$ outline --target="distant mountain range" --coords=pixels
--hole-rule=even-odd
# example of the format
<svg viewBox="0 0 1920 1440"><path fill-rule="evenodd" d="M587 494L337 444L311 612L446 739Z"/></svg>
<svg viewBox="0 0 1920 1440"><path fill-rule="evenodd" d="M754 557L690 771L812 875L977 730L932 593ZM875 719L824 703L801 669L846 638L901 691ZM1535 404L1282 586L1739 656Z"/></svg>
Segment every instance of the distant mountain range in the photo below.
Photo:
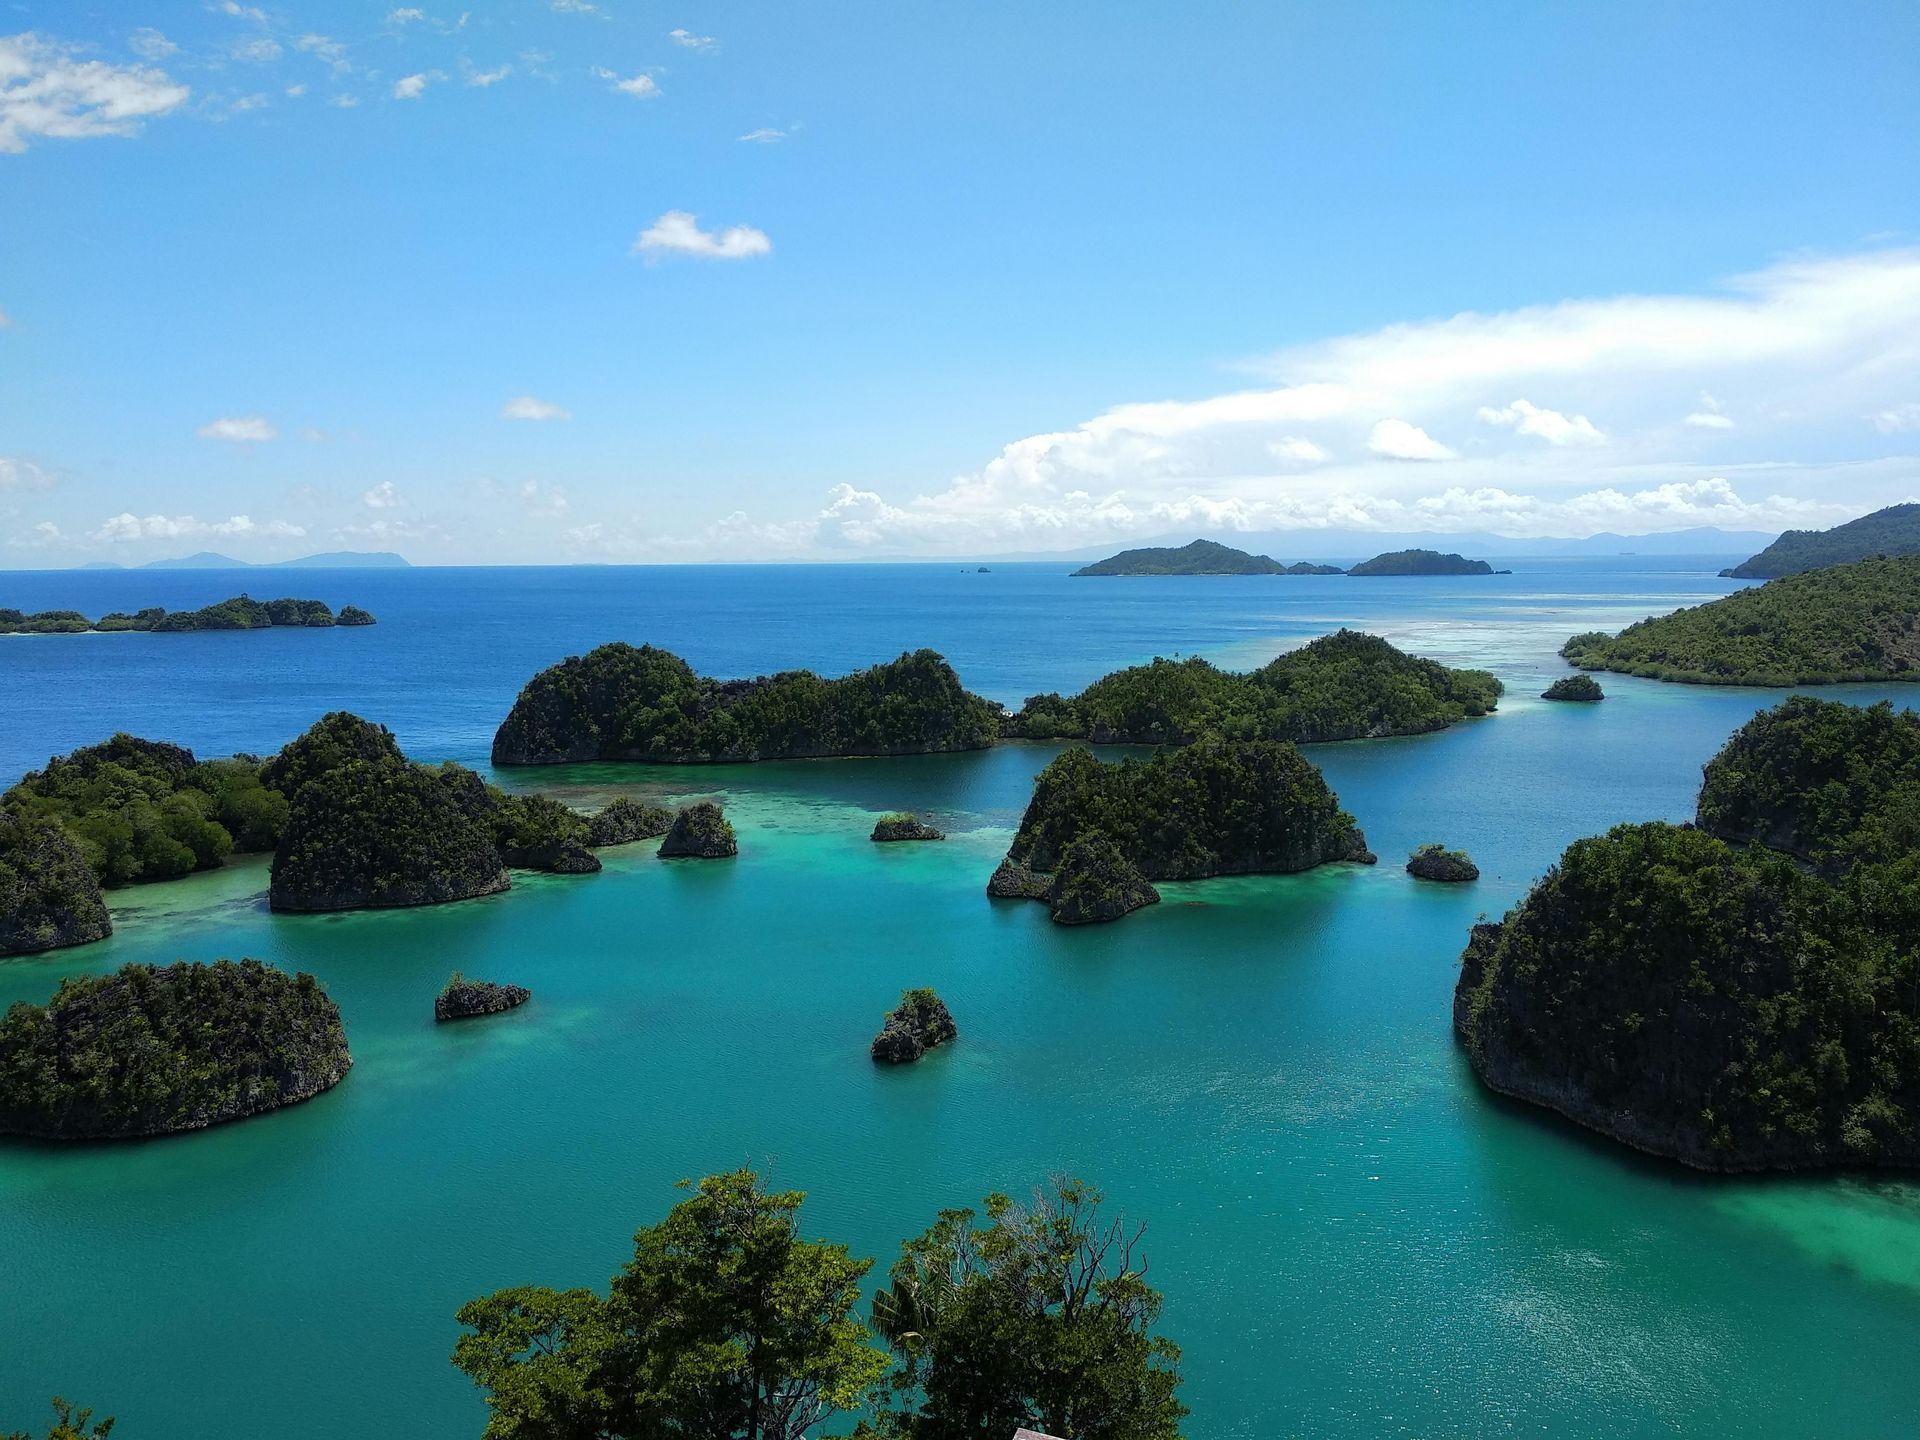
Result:
<svg viewBox="0 0 1920 1440"><path fill-rule="evenodd" d="M332 569L363 568L410 568L410 562L394 552L325 552L282 561L257 564L240 560L214 552L202 551L189 556L151 561L136 567L123 566L112 562L91 562L76 568L87 570L156 569L215 570L269 568Z"/></svg>
<svg viewBox="0 0 1920 1440"><path fill-rule="evenodd" d="M1587 537L1517 538L1482 532L1383 532L1340 530L1311 530L1231 533L1234 544L1287 561L1332 559L1351 563L1387 551L1425 549L1502 558L1635 554L1728 556L1751 554L1775 540L1775 532L1730 531L1713 527L1696 527L1684 530L1642 535L1599 534ZM1112 553L1106 546L1091 546L1062 552L969 556L986 561L1094 561ZM1186 537L1168 536L1142 542L1146 547L1178 547Z"/></svg>

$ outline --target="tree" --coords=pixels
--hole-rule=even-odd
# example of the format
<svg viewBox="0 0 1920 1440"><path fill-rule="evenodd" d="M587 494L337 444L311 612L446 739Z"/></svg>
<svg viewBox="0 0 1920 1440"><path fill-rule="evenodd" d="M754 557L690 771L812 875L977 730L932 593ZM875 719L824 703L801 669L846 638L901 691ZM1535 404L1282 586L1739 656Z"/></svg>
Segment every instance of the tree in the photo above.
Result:
<svg viewBox="0 0 1920 1440"><path fill-rule="evenodd" d="M852 1312L871 1261L855 1260L843 1246L802 1239L795 1219L804 1194L766 1191L750 1169L704 1179L660 1223L637 1232L633 1259L614 1277L605 1299L588 1290L506 1289L462 1307L457 1319L473 1331L457 1343L452 1361L489 1395L488 1440L799 1440L834 1414L866 1405L888 1364Z"/></svg>
<svg viewBox="0 0 1920 1440"><path fill-rule="evenodd" d="M1150 1332L1163 1300L1145 1281L1145 1261L1136 1253L1145 1228L1103 1218L1100 1192L1077 1180L1061 1179L1023 1206L1000 1194L987 1196L984 1226L971 1209L946 1211L926 1234L908 1243L873 1306L874 1324L900 1359L878 1422L882 1434L901 1440L972 1440L1028 1426L1067 1440L1178 1440L1186 1407L1177 1400L1179 1348Z"/></svg>
<svg viewBox="0 0 1920 1440"><path fill-rule="evenodd" d="M114 1421L110 1416L93 1423L91 1409L75 1410L67 1400L56 1398L51 1402L55 1413L55 1423L45 1440L106 1440L114 1426ZM4 1435L0 1440L35 1440L34 1436L25 1431L14 1431Z"/></svg>

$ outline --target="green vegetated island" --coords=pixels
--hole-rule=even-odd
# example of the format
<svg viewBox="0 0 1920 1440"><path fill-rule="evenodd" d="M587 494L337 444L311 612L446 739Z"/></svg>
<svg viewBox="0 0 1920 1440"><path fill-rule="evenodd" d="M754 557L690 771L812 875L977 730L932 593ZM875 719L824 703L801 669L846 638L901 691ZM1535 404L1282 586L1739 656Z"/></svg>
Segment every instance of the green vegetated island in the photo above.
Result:
<svg viewBox="0 0 1920 1440"><path fill-rule="evenodd" d="M109 633L134 631L160 633L251 630L270 628L320 628L368 626L376 623L373 615L358 606L346 605L336 614L321 600L285 598L258 602L243 594L197 610L169 612L157 606L131 613L112 612L92 621L78 611L64 610L25 613L17 609L0 608L0 633L25 634Z"/></svg>
<svg viewBox="0 0 1920 1440"><path fill-rule="evenodd" d="M1318 575L1387 576L1488 575L1498 573L1486 562L1419 548L1381 554L1350 568L1303 561L1287 565L1264 555L1257 555L1205 539L1197 539L1182 547L1147 547L1129 550L1071 572L1072 576Z"/></svg>
<svg viewBox="0 0 1920 1440"><path fill-rule="evenodd" d="M1381 554L1350 568L1346 573L1353 576L1370 577L1452 576L1482 576L1509 572L1495 571L1487 561L1467 559L1456 553L1443 553L1427 549L1409 549Z"/></svg>
<svg viewBox="0 0 1920 1440"><path fill-rule="evenodd" d="M1920 718L1882 703L1868 709L1798 696L1748 722L1706 767L1694 827L1632 823L1575 843L1523 901L1496 924L1475 926L1455 993L1454 1022L1477 1074L1490 1089L1547 1107L1636 1148L1708 1171L1920 1165Z"/></svg>
<svg viewBox="0 0 1920 1440"><path fill-rule="evenodd" d="M1877 557L1905 556L1920 553L1920 504L1894 505L1824 531L1787 531L1763 550L1737 566L1720 571L1723 578L1772 579L1838 564L1846 564Z"/></svg>
<svg viewBox="0 0 1920 1440"><path fill-rule="evenodd" d="M1863 681L1909 681L1920 679L1920 555L1858 561L1788 576L1694 607L1639 622L1614 635L1590 632L1570 637L1559 653L1581 669L1613 671L1674 682L1719 685L1786 686Z"/></svg>

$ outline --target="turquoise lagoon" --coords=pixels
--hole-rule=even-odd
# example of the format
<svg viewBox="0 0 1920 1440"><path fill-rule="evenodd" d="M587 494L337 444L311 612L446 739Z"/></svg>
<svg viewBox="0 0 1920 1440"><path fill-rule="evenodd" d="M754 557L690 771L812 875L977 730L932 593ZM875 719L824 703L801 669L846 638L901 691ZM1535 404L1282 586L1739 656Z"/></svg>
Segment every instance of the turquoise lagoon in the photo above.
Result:
<svg viewBox="0 0 1920 1440"><path fill-rule="evenodd" d="M5 777L120 726L213 752L273 747L333 704L388 722L415 756L483 762L490 729L533 668L604 638L656 639L721 674L803 663L831 672L925 642L945 651L972 685L1005 701L1174 649L1247 665L1343 622L1503 675L1511 694L1498 715L1436 736L1311 748L1383 864L1164 887L1165 903L1112 926L1062 931L1034 904L987 901L981 889L1052 746L1010 745L980 754L715 768L573 767L502 778L589 804L613 789L722 798L742 837L737 861L666 863L630 846L593 877L517 876L510 894L429 910L337 917L270 916L262 861L115 896L117 934L103 945L0 964L0 1002L46 998L62 976L148 960L247 954L317 974L340 1004L358 1063L344 1084L310 1104L194 1136L108 1147L0 1146L0 1426L37 1422L55 1392L117 1414L127 1440L477 1435L482 1405L448 1361L460 1302L506 1283L601 1284L685 1177L750 1163L807 1192L806 1227L886 1263L941 1208L1074 1172L1149 1225L1147 1250L1185 1366L1194 1440L1283 1436L1909 1434L1916 1424L1911 1360L1920 1330L1920 1187L1870 1177L1713 1181L1653 1163L1478 1090L1449 1036L1449 995L1467 926L1512 904L1570 840L1628 818L1686 818L1701 763L1768 695L1602 677L1611 698L1592 708L1536 702L1563 636L1726 592L1709 562L1544 563L1492 581L1067 581L1060 567L504 572L327 575L295 588L377 610L375 631L250 636L36 637L0 642L11 719L0 739ZM205 603L239 583L181 575L6 577L5 604ZM935 984L958 1017L961 1041L902 1071L871 1066L865 1046L901 987ZM430 1001L451 969L531 986L532 1004L487 1023L435 1028ZM1398 863L1427 839L1470 849L1486 877L1470 887L1419 886ZM865 837L878 811L917 807L950 832L944 845L873 846Z"/></svg>

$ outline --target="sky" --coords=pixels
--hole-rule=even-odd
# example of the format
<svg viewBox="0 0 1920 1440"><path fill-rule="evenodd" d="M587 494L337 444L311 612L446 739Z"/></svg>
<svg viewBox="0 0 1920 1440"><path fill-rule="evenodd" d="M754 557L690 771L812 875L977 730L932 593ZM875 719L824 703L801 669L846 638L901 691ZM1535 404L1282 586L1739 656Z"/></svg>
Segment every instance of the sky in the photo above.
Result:
<svg viewBox="0 0 1920 1440"><path fill-rule="evenodd" d="M143 561L208 548L256 561L336 549L397 550L418 564L991 557L1248 532L1354 530L1547 536L1823 526L1920 494L1920 4L1893 3L1125 3L677 3L673 0L516 0L399 6L345 0L0 0L0 569Z"/></svg>

